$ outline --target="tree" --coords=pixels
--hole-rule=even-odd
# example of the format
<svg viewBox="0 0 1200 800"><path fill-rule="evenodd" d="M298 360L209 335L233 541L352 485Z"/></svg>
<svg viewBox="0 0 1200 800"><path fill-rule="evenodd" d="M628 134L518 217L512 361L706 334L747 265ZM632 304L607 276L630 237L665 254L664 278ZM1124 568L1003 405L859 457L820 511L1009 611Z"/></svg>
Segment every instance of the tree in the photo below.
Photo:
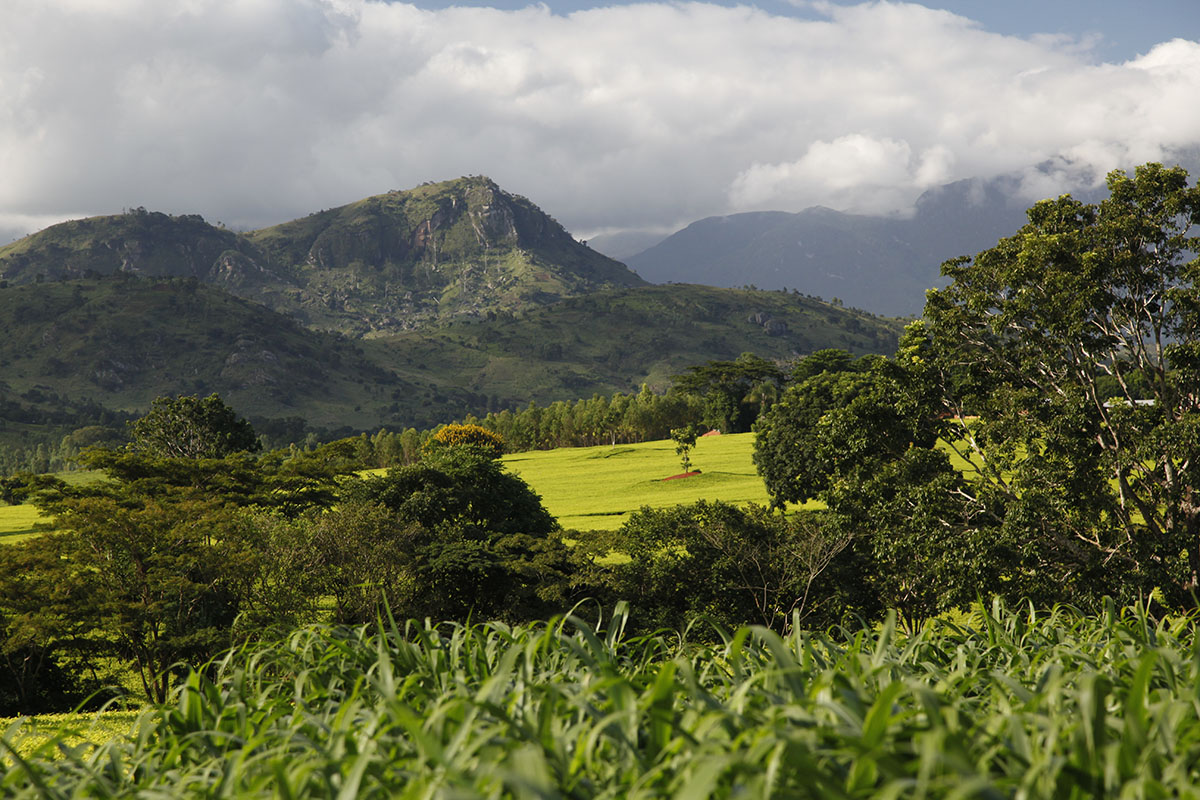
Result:
<svg viewBox="0 0 1200 800"><path fill-rule="evenodd" d="M704 406L703 423L724 433L747 432L763 408L763 399L772 397L771 392L763 392L764 385L779 389L783 383L783 373L773 362L745 352L737 360L724 362L710 361L706 365L690 367L685 374L674 377L674 390L680 393L693 395L702 398Z"/></svg>
<svg viewBox="0 0 1200 800"><path fill-rule="evenodd" d="M150 411L143 417L131 423L132 449L163 457L182 458L220 458L239 451L256 452L260 445L251 425L225 404L217 394L201 399L196 396L160 397L154 400Z"/></svg>
<svg viewBox="0 0 1200 800"><path fill-rule="evenodd" d="M792 388L760 423L755 458L776 503L817 497L825 502L835 523L871 543L874 592L915 619L993 592L1015 601L1092 603L1105 594L1127 599L1152 593L1179 607L1190 602L1200 571L1200 335L1199 242L1188 234L1200 220L1200 195L1181 170L1146 164L1133 175L1109 175L1110 198L1092 206L1065 196L1033 205L1028 225L972 259L954 259L942 267L952 284L930 294L924 319L910 325L893 362L875 362L866 373L819 373ZM946 452L961 460L954 470Z"/></svg>
<svg viewBox="0 0 1200 800"><path fill-rule="evenodd" d="M1200 584L1200 264L1200 239L1192 234L1200 219L1200 189L1188 186L1185 170L1147 163L1130 176L1118 171L1108 175L1109 197L1095 206L1065 196L1033 205L1024 228L973 259L955 259L942 267L952 285L930 294L926 316L945 411L961 419L967 434L955 443L980 477L981 493L992 492L1005 500L1008 514L1044 521L1028 534L1053 539L1058 552L1086 563L1097 558L1132 591L1160 587L1182 603Z"/></svg>
<svg viewBox="0 0 1200 800"><path fill-rule="evenodd" d="M895 365L883 360L873 360L865 371L821 371L788 388L777 403L757 421L753 459L776 508L820 497L834 485L876 471L882 463L898 458L912 446L932 447L944 425L929 417L927 410L904 403L904 387Z"/></svg>
<svg viewBox="0 0 1200 800"><path fill-rule="evenodd" d="M793 367L791 378L793 382L798 383L825 372L835 373L852 372L861 372L871 363L871 359L866 357L857 361L846 351L834 348L828 348L816 351L805 357L798 360Z"/></svg>
<svg viewBox="0 0 1200 800"><path fill-rule="evenodd" d="M62 579L81 586L89 604L72 615L94 614L94 626L114 653L131 662L149 698L156 703L165 701L179 663L199 666L232 644L231 630L244 592L240 589L254 570L251 532L245 517L216 503L149 499L135 507L123 506L114 498L92 497L79 501L56 519L56 524L72 533L59 537L61 559L75 571Z"/></svg>
<svg viewBox="0 0 1200 800"><path fill-rule="evenodd" d="M503 438L498 434L488 430L476 424L450 424L442 427L431 437L429 447L445 447L466 446L478 448L481 452L494 459L503 455L506 449Z"/></svg>
<svg viewBox="0 0 1200 800"><path fill-rule="evenodd" d="M681 460L681 466L683 473L687 473L691 470L690 451L695 446L700 430L694 423L683 427L670 430L671 439L675 442L675 451Z"/></svg>
<svg viewBox="0 0 1200 800"><path fill-rule="evenodd" d="M0 644L0 658L16 652L50 667L8 666L26 702L42 695L61 653L94 667L99 656L129 663L150 700L163 701L181 664L199 666L235 642L235 621L243 610L251 611L258 626L290 622L304 606L303 598L289 597L291 588L303 582L303 560L290 551L295 543L271 533L256 517L270 513L284 532L291 532L285 521L313 508L328 509L336 477L302 458L283 461L272 454L260 461L243 452L223 458L161 458L137 452L93 450L82 456L90 466L104 468L107 480L72 487L59 481L40 489L33 502L53 516L56 533L0 549L0 615L5 621L8 639Z"/></svg>
<svg viewBox="0 0 1200 800"><path fill-rule="evenodd" d="M500 463L474 447L448 447L432 450L422 462L347 484L337 510L316 517L314 538L328 568L328 594L334 596L338 621L361 622L373 620L385 598L395 615L464 619L471 615L520 620L561 612L570 605L564 594L572 571L569 551L558 535L558 527L535 493L519 478L504 471Z"/></svg>
<svg viewBox="0 0 1200 800"><path fill-rule="evenodd" d="M821 512L806 512L786 517L756 506L743 510L724 503L701 501L693 505L663 509L641 508L615 533L580 534L580 547L600 557L614 550L630 557L598 568L598 581L616 599L625 599L636 609L640 628L679 630L702 615L730 629L746 624L762 624L783 632L791 625L794 615L810 624L828 625L853 605L852 593L861 598L848 536L828 527Z"/></svg>

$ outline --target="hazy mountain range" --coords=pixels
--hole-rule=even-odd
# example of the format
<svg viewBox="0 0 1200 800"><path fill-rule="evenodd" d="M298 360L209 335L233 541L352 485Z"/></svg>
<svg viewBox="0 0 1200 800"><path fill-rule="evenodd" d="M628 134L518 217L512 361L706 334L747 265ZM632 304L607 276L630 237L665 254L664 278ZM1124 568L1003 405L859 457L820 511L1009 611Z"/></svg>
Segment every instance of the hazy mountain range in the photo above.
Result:
<svg viewBox="0 0 1200 800"><path fill-rule="evenodd" d="M972 255L995 244L1000 237L1010 235L1025 222L1025 203L1016 199L1003 181L963 181L924 193L910 217L877 217L849 214L818 206L798 213L754 212L702 219L637 253L629 249L645 242L634 237L598 237L589 242L594 248L620 257L643 278L653 282L687 281L725 287L751 285L769 289L788 288L894 317L921 314L926 290L939 284L941 262L960 255Z"/></svg>

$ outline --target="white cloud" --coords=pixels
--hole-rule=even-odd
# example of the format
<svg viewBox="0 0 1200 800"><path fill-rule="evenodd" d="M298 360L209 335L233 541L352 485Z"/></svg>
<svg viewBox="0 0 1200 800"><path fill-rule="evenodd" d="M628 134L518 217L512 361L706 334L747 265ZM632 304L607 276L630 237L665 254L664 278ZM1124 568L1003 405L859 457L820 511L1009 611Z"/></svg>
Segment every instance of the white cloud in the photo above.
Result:
<svg viewBox="0 0 1200 800"><path fill-rule="evenodd" d="M1176 39L1124 65L1090 62L1087 40L1021 39L991 34L963 17L904 3L816 4L828 17L813 21L699 3L626 5L557 16L541 5L515 11L460 7L437 11L367 0L7 0L0 7L0 169L0 218L62 216L80 208L99 214L139 205L174 213L197 212L239 227L263 225L391 189L473 173L490 175L506 188L527 195L576 231L678 225L704 215L759 208L797 209L814 204L871 212L902 210L926 187L963 177L1020 174L1029 193L1053 193L1087 184L1112 167L1157 158L1200 144L1200 43Z"/></svg>

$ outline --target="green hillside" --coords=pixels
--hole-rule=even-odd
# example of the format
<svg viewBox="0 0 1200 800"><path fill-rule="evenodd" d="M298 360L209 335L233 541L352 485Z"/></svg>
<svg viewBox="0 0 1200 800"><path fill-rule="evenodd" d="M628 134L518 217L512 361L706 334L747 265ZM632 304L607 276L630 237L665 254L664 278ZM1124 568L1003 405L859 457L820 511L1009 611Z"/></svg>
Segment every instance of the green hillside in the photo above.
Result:
<svg viewBox="0 0 1200 800"><path fill-rule="evenodd" d="M71 425L82 418L94 423L103 412L141 412L158 395L218 392L244 415L263 417L303 416L315 425L368 427L403 408L406 420L434 399L431 390L415 381L403 381L366 359L351 341L311 331L276 313L191 280L148 281L119 274L111 277L8 287L0 291L0 325L7 334L0 342L1 400L8 396L10 404L0 404L1 418L14 424Z"/></svg>
<svg viewBox="0 0 1200 800"><path fill-rule="evenodd" d="M146 276L195 278L234 289L276 282L281 276L265 275L254 263L263 259L244 238L230 231L209 224L198 215L172 216L139 208L119 215L101 216L63 222L0 248L0 278L14 284L78 278L124 272Z"/></svg>
<svg viewBox="0 0 1200 800"><path fill-rule="evenodd" d="M7 334L0 343L0 447L31 447L40 442L52 445L85 425L122 429L127 418L141 414L158 395L220 393L239 413L256 420L302 420L296 436L303 438L304 425L334 431L421 428L487 411L638 389L643 382L665 391L672 376L697 363L734 358L746 351L781 361L825 347L840 347L855 353L892 353L901 323L791 294L685 286L644 287L571 298L524 314L498 313L491 319L356 341L307 329L291 319L193 279L143 279L122 272L106 277L0 287L0 323Z"/></svg>
<svg viewBox="0 0 1200 800"><path fill-rule="evenodd" d="M406 379L423 377L448 391L471 393L476 404L493 408L523 406L531 400L541 403L637 389L644 382L661 391L667 388L671 377L698 363L735 358L745 351L776 359L788 359L824 348L843 348L855 354L893 354L903 323L789 293L725 289L677 284L600 293L571 299L521 315L501 315L492 321L453 324L439 329L382 337L363 342L365 352Z"/></svg>

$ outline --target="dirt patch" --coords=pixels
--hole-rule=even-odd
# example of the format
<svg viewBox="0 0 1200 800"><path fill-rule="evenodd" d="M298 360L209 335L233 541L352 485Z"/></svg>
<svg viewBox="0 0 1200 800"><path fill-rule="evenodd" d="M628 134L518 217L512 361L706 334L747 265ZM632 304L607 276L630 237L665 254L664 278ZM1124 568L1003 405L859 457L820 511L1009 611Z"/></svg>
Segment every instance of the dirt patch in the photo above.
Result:
<svg viewBox="0 0 1200 800"><path fill-rule="evenodd" d="M664 481L674 480L679 479L693 477L701 474L701 470L697 470L671 476L661 479Z"/></svg>

